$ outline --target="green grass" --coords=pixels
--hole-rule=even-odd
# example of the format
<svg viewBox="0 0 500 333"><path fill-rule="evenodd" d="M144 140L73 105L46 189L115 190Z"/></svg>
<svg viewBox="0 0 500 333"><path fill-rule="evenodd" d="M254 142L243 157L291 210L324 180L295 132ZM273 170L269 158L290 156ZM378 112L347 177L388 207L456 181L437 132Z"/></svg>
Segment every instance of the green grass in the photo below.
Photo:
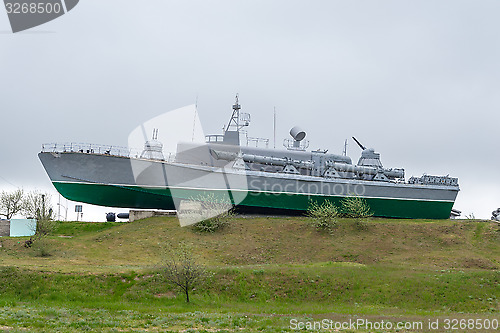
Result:
<svg viewBox="0 0 500 333"><path fill-rule="evenodd" d="M349 220L340 220L332 235L316 231L304 217L288 218L238 218L220 233L208 234L179 227L175 218L153 218L132 223L58 223L55 233L48 238L50 256L41 258L32 250L23 247L24 238L3 238L0 250L0 330L44 332L54 331L71 332L92 331L96 332L193 331L251 332L258 331L274 332L289 331L289 319L312 320L330 319L343 320L355 316L377 320L417 320L426 321L430 318L498 318L500 311L500 228L492 222L368 219L361 228ZM212 275L192 292L192 304L186 304L182 295L162 279L160 266L164 246L186 242L208 267Z"/></svg>
<svg viewBox="0 0 500 333"><path fill-rule="evenodd" d="M63 236L81 236L85 234L92 233L101 232L111 228L116 227L122 224L118 222L90 223L84 222L58 222L54 231L52 235Z"/></svg>

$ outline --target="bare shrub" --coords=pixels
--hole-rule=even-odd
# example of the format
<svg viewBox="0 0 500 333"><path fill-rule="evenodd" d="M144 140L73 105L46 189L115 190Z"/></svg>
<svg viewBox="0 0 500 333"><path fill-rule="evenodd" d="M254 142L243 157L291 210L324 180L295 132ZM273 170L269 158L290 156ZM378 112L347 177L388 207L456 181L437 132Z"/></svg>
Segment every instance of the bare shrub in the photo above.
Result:
<svg viewBox="0 0 500 333"><path fill-rule="evenodd" d="M186 295L186 303L190 301L189 295L193 288L204 280L208 276L206 268L197 261L190 248L185 243L180 243L176 248L170 247L167 249L162 269L163 275L167 282L176 286Z"/></svg>

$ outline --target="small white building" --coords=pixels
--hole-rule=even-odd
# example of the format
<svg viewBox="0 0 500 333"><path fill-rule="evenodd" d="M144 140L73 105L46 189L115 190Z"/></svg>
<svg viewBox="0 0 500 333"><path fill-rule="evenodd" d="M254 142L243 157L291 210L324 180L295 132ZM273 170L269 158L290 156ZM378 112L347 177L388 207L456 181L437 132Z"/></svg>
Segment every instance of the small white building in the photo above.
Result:
<svg viewBox="0 0 500 333"><path fill-rule="evenodd" d="M13 219L9 220L0 220L0 237L14 237L33 236L36 231L36 219Z"/></svg>

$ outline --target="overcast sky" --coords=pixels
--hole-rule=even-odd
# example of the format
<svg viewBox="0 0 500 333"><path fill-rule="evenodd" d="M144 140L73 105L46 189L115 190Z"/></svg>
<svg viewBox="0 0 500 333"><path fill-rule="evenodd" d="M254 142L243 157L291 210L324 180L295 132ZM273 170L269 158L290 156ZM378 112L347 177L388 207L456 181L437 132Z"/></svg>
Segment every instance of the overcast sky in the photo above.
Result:
<svg viewBox="0 0 500 333"><path fill-rule="evenodd" d="M165 1L82 0L71 12L53 21L22 33L12 34L5 11L0 10L0 88L1 138L0 189L12 189L13 185L31 188L51 189L50 182L37 157L42 142L81 142L126 145L128 134L139 124L167 111L197 102L199 113L205 132L219 134L230 113L235 94L239 93L243 111L251 113L250 136L273 137L273 107L277 110L279 147L291 127L298 125L305 129L312 149L320 148L341 154L344 139L355 136L364 144L380 152L384 167L405 167L407 177L425 174L458 176L461 189L454 208L489 219L492 210L500 207L498 130L500 121L500 20L500 1L310 1L271 0L225 1ZM350 140L347 153L356 163L361 150Z"/></svg>

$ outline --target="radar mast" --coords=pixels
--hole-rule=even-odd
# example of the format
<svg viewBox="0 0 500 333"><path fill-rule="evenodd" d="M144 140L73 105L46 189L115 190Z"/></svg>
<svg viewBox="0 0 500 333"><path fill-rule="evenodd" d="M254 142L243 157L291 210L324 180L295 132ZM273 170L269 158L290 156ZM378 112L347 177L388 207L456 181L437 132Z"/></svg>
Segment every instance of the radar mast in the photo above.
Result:
<svg viewBox="0 0 500 333"><path fill-rule="evenodd" d="M249 126L250 122L250 114L246 113L240 113L241 107L239 103L239 97L237 93L235 103L232 107L233 112L227 127L225 127L223 143L233 145L240 145L240 138L239 136L241 128Z"/></svg>

